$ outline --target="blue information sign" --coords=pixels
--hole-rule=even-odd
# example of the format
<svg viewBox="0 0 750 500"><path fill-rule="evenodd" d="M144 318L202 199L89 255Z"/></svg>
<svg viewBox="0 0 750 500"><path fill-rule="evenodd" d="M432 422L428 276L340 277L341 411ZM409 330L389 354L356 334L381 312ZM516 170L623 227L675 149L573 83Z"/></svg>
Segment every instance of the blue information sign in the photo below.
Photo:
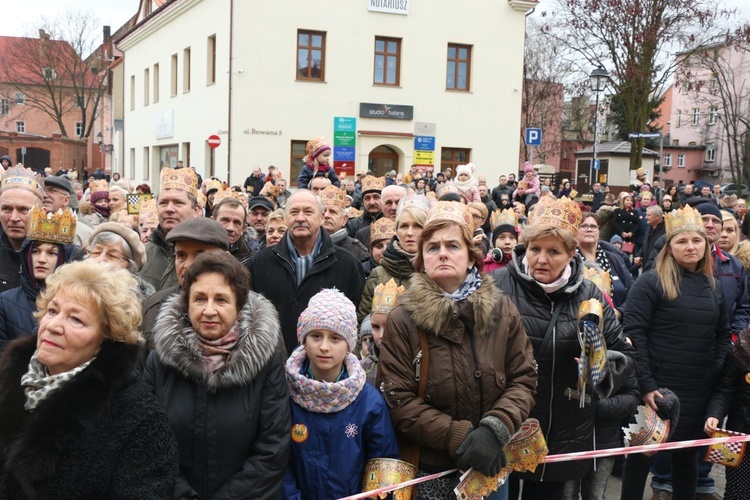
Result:
<svg viewBox="0 0 750 500"><path fill-rule="evenodd" d="M435 137L421 136L416 136L414 139L414 150L431 151L435 151Z"/></svg>
<svg viewBox="0 0 750 500"><path fill-rule="evenodd" d="M356 132L356 118L352 117L334 117L334 132Z"/></svg>
<svg viewBox="0 0 750 500"><path fill-rule="evenodd" d="M334 150L333 154L334 158L334 161L355 161L356 156L355 151L355 147L334 146Z"/></svg>

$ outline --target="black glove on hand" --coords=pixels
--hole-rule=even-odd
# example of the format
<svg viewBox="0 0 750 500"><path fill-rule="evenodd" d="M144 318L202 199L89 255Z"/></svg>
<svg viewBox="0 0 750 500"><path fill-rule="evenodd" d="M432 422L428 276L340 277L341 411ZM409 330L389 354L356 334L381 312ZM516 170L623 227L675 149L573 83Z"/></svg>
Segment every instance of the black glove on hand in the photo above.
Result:
<svg viewBox="0 0 750 500"><path fill-rule="evenodd" d="M457 465L462 470L467 470L472 467L486 476L496 476L507 463L503 448L510 440L511 435L506 426L496 417L486 417L480 422L480 426L470 433L465 439L457 451Z"/></svg>

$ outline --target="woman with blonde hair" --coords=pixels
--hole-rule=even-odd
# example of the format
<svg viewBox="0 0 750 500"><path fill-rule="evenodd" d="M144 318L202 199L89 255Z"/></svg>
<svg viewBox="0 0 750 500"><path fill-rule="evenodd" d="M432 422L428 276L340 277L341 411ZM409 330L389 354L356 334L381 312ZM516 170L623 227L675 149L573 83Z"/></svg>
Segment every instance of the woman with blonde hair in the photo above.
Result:
<svg viewBox="0 0 750 500"><path fill-rule="evenodd" d="M730 345L730 330L727 320L727 309L721 286L713 277L711 252L700 212L689 206L665 215L666 244L658 255L655 268L644 273L631 288L623 321L624 333L632 339L637 351L638 381L644 404L657 412L657 403L664 397L661 391L664 387L675 393L680 402L679 419L670 431L670 440L678 441L702 438L705 414L716 378ZM673 498L694 498L697 485L698 448L671 451ZM622 500L642 499L651 459L642 454L630 454L627 459L623 477Z"/></svg>
<svg viewBox="0 0 750 500"><path fill-rule="evenodd" d="M142 338L138 331L141 320L141 300L136 279L128 271L89 260L63 265L49 276L37 302L38 335L26 336L11 343L0 367L0 491L2 498L166 498L171 495L178 469L176 444L163 410L139 376L137 364Z"/></svg>
<svg viewBox="0 0 750 500"><path fill-rule="evenodd" d="M740 230L738 222L734 214L727 210L721 210L723 224L720 236L716 243L720 249L730 254L735 255L739 247L740 241Z"/></svg>

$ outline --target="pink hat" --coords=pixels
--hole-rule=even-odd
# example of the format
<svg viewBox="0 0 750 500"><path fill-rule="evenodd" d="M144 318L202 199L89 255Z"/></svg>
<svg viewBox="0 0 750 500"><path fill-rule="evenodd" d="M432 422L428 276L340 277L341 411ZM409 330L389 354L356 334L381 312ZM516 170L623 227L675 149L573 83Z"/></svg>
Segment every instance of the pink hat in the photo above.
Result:
<svg viewBox="0 0 750 500"><path fill-rule="evenodd" d="M524 172L534 171L534 169L533 165L529 162L525 162L524 168Z"/></svg>
<svg viewBox="0 0 750 500"><path fill-rule="evenodd" d="M325 329L335 332L344 338L348 344L350 352L355 349L358 336L356 310L352 302L341 292L334 288L322 290L311 298L306 309L300 314L297 325L297 334L300 344L304 344L306 336L313 330Z"/></svg>

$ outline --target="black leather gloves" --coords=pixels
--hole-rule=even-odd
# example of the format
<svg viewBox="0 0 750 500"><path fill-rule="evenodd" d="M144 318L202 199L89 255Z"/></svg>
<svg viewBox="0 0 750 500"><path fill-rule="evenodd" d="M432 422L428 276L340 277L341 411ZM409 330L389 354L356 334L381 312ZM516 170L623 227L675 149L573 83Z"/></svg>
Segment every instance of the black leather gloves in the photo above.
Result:
<svg viewBox="0 0 750 500"><path fill-rule="evenodd" d="M511 436L510 432L500 419L491 415L481 420L479 427L469 433L457 451L457 465L462 470L467 470L472 467L486 476L493 476L498 474L503 467L508 464L504 452L504 448L510 440Z"/></svg>

